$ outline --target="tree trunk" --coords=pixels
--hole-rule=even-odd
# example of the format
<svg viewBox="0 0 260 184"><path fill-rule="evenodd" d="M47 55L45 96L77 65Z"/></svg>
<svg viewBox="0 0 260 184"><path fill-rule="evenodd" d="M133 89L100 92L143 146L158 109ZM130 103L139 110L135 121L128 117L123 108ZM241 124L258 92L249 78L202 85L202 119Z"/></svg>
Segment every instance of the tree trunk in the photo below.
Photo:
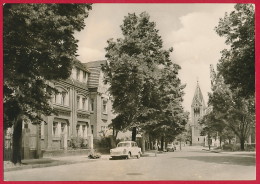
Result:
<svg viewBox="0 0 260 184"><path fill-rule="evenodd" d="M22 124L23 120L22 119L19 119L14 123L13 128L14 128L13 131L13 143L12 156L12 160L11 158L12 163L17 164L17 163L21 164L22 148Z"/></svg>
<svg viewBox="0 0 260 184"><path fill-rule="evenodd" d="M161 151L165 150L164 149L164 136L162 136L161 139Z"/></svg>
<svg viewBox="0 0 260 184"><path fill-rule="evenodd" d="M110 148L115 148L116 146L116 141L115 136L110 136L110 141L111 145L110 143Z"/></svg>
<svg viewBox="0 0 260 184"><path fill-rule="evenodd" d="M209 151L211 148L211 140L209 134L208 136L208 143Z"/></svg>
<svg viewBox="0 0 260 184"><path fill-rule="evenodd" d="M36 126L36 153L35 158L39 159L39 157L40 159L42 154L41 151L41 124L38 123L34 126Z"/></svg>
<svg viewBox="0 0 260 184"><path fill-rule="evenodd" d="M115 129L113 125L112 131L113 129L113 133L112 134L114 138L115 136Z"/></svg>
<svg viewBox="0 0 260 184"><path fill-rule="evenodd" d="M240 138L240 147L241 151L242 151L246 150L244 148L245 139L244 138Z"/></svg>
<svg viewBox="0 0 260 184"><path fill-rule="evenodd" d="M136 127L133 127L132 130L132 141L136 141L136 136L137 132Z"/></svg>
<svg viewBox="0 0 260 184"><path fill-rule="evenodd" d="M145 151L145 134L143 133L141 140L141 146L142 144L141 150L143 154Z"/></svg>

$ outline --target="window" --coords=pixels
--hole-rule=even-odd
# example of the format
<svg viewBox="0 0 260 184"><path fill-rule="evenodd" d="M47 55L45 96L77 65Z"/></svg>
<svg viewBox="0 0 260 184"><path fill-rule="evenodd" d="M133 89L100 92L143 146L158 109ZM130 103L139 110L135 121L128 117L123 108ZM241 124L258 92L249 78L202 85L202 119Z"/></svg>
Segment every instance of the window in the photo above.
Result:
<svg viewBox="0 0 260 184"><path fill-rule="evenodd" d="M94 111L94 99L90 99L90 111Z"/></svg>
<svg viewBox="0 0 260 184"><path fill-rule="evenodd" d="M77 68L76 71L76 79L79 80L80 76L80 69Z"/></svg>
<svg viewBox="0 0 260 184"><path fill-rule="evenodd" d="M64 133L65 128L66 124L64 123L62 123L61 126L61 132Z"/></svg>
<svg viewBox="0 0 260 184"><path fill-rule="evenodd" d="M107 113L107 101L105 100L103 100L102 112L105 113Z"/></svg>
<svg viewBox="0 0 260 184"><path fill-rule="evenodd" d="M58 122L53 122L53 135L56 136L57 132L57 130Z"/></svg>
<svg viewBox="0 0 260 184"><path fill-rule="evenodd" d="M91 132L93 135L94 131L94 127L95 126L91 125Z"/></svg>
<svg viewBox="0 0 260 184"><path fill-rule="evenodd" d="M85 134L85 131L86 125L82 125L82 126L83 138Z"/></svg>
<svg viewBox="0 0 260 184"><path fill-rule="evenodd" d="M56 93L58 94L55 94L55 103L58 104L60 103L60 93Z"/></svg>
<svg viewBox="0 0 260 184"><path fill-rule="evenodd" d="M67 92L62 92L61 97L61 105L65 105L66 93Z"/></svg>
<svg viewBox="0 0 260 184"><path fill-rule="evenodd" d="M85 103L86 99L84 98L82 98L82 108L85 109L86 109L85 105L86 107Z"/></svg>
<svg viewBox="0 0 260 184"><path fill-rule="evenodd" d="M80 107L80 97L78 95L77 100L77 109L81 108Z"/></svg>
<svg viewBox="0 0 260 184"><path fill-rule="evenodd" d="M83 81L86 81L87 79L87 74L84 70L83 72Z"/></svg>

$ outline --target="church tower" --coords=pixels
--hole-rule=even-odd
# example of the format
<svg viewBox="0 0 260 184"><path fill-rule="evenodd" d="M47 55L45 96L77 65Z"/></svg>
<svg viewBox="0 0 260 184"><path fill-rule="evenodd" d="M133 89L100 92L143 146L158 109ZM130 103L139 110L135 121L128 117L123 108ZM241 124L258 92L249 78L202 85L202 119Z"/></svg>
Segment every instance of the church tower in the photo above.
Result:
<svg viewBox="0 0 260 184"><path fill-rule="evenodd" d="M192 137L192 145L204 145L205 143L205 136L202 136L200 135L201 131L201 127L198 122L199 119L204 116L206 107L205 104L203 97L198 81L197 80L197 85L195 91L191 106L191 119Z"/></svg>

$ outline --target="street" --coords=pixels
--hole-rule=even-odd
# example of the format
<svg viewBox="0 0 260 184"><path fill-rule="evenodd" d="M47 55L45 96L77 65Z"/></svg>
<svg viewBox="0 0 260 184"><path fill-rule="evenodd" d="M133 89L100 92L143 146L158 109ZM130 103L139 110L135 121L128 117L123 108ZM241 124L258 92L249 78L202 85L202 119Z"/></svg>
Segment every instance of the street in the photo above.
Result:
<svg viewBox="0 0 260 184"><path fill-rule="evenodd" d="M182 151L170 152L159 154L158 153L156 158L152 153L149 157L141 157L140 159L132 158L128 160L124 159L114 160L103 159L95 160L91 160L88 162L76 164L56 166L51 167L30 169L6 172L4 174L5 181L140 181L173 180L255 180L256 176L255 169L255 155L251 152L240 152L216 153L205 151L197 147L184 147Z"/></svg>

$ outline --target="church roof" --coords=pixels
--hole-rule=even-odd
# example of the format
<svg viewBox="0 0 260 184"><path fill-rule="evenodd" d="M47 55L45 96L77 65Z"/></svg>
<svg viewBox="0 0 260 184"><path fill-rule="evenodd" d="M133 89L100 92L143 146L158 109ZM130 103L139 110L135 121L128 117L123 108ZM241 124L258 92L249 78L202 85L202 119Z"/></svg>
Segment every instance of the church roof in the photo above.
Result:
<svg viewBox="0 0 260 184"><path fill-rule="evenodd" d="M203 106L204 108L205 106L205 104L201 90L198 81L197 84L194 95L192 103L191 107L192 106L196 105L194 104L196 103Z"/></svg>

